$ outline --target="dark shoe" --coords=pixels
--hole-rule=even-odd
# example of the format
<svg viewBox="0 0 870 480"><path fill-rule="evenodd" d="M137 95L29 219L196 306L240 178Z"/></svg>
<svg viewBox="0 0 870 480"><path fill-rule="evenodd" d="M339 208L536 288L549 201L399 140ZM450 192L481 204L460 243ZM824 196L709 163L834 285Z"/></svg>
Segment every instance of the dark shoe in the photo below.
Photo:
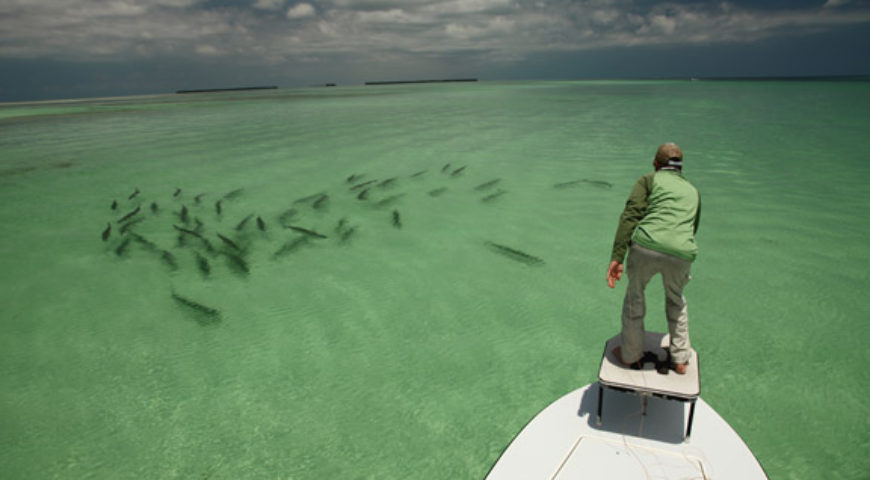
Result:
<svg viewBox="0 0 870 480"><path fill-rule="evenodd" d="M661 362L656 354L650 351L645 351L640 359L631 363L624 362L621 355L621 346L617 346L612 351L619 361L622 366L634 370L643 370L644 365L647 363L653 363L659 372L667 374L666 367L664 373L660 367Z"/></svg>
<svg viewBox="0 0 870 480"><path fill-rule="evenodd" d="M625 362L622 357L621 352L621 346L616 346L611 352L613 353L621 366L635 370L639 370L642 369L642 361L640 360L630 363Z"/></svg>

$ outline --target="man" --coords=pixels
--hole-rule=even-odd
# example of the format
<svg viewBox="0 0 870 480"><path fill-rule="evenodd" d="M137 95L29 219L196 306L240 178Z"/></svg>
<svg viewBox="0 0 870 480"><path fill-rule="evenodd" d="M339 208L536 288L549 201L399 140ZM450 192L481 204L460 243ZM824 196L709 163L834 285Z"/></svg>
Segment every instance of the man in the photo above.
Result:
<svg viewBox="0 0 870 480"><path fill-rule="evenodd" d="M623 304L621 346L613 350L615 354L626 367L638 368L643 355L645 301L644 290L651 277L660 272L662 276L666 299L666 313L670 337L671 368L679 374L685 374L691 352L690 347L686 301L682 294L683 289L690 279L690 267L697 255L695 236L700 218L700 197L696 189L682 175L683 156L680 148L674 143L665 143L658 148L653 163L655 171L641 177L634 186L621 216L613 245L611 261L607 271L607 284L612 289L623 273L623 259L628 250L627 273L629 282Z"/></svg>

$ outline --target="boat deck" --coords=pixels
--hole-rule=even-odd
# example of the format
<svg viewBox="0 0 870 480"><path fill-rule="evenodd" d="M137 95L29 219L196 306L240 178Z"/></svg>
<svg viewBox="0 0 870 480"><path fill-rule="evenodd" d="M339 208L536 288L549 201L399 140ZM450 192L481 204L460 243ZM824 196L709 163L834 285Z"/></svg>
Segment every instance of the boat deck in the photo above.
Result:
<svg viewBox="0 0 870 480"><path fill-rule="evenodd" d="M649 479L723 479L762 480L768 478L761 466L736 432L700 397L696 400L695 429L690 440L685 441L683 428L688 414L688 403L653 396L649 398L646 414L642 414L639 399L634 394L607 389L606 412L600 424L595 420L595 409L599 399L599 384L593 383L567 394L547 407L528 423L506 449L487 475L486 480L518 480L539 479L560 480L588 478Z"/></svg>

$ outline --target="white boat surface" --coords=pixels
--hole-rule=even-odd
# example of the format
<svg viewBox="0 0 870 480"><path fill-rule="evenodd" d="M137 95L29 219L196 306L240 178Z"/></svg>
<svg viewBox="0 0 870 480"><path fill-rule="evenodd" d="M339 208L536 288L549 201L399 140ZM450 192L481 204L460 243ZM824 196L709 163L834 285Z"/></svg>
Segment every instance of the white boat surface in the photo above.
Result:
<svg viewBox="0 0 870 480"><path fill-rule="evenodd" d="M487 475L486 480L647 479L735 479L744 480L767 479L765 471L743 440L699 395L682 398L667 395L668 380L682 388L692 379L692 369L685 375L662 375L649 365L642 371L620 368L621 373L613 369L615 357L610 354L618 335L606 344L599 381L570 392L545 408L528 423L505 450ZM669 340L662 334L653 334L648 340L657 344ZM613 373L624 376L625 385L614 386ZM698 378L697 356L693 352L694 378ZM600 423L598 418L600 393L603 398Z"/></svg>

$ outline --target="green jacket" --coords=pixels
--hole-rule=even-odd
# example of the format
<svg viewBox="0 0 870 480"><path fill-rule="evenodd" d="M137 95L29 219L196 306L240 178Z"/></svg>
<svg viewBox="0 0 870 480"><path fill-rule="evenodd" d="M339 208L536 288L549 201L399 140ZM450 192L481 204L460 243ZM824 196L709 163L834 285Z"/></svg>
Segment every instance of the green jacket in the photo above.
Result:
<svg viewBox="0 0 870 480"><path fill-rule="evenodd" d="M663 169L640 177L634 186L621 216L614 241L611 259L621 264L632 241L643 247L692 261L696 258L698 250L694 239L700 220L700 194L678 170Z"/></svg>

